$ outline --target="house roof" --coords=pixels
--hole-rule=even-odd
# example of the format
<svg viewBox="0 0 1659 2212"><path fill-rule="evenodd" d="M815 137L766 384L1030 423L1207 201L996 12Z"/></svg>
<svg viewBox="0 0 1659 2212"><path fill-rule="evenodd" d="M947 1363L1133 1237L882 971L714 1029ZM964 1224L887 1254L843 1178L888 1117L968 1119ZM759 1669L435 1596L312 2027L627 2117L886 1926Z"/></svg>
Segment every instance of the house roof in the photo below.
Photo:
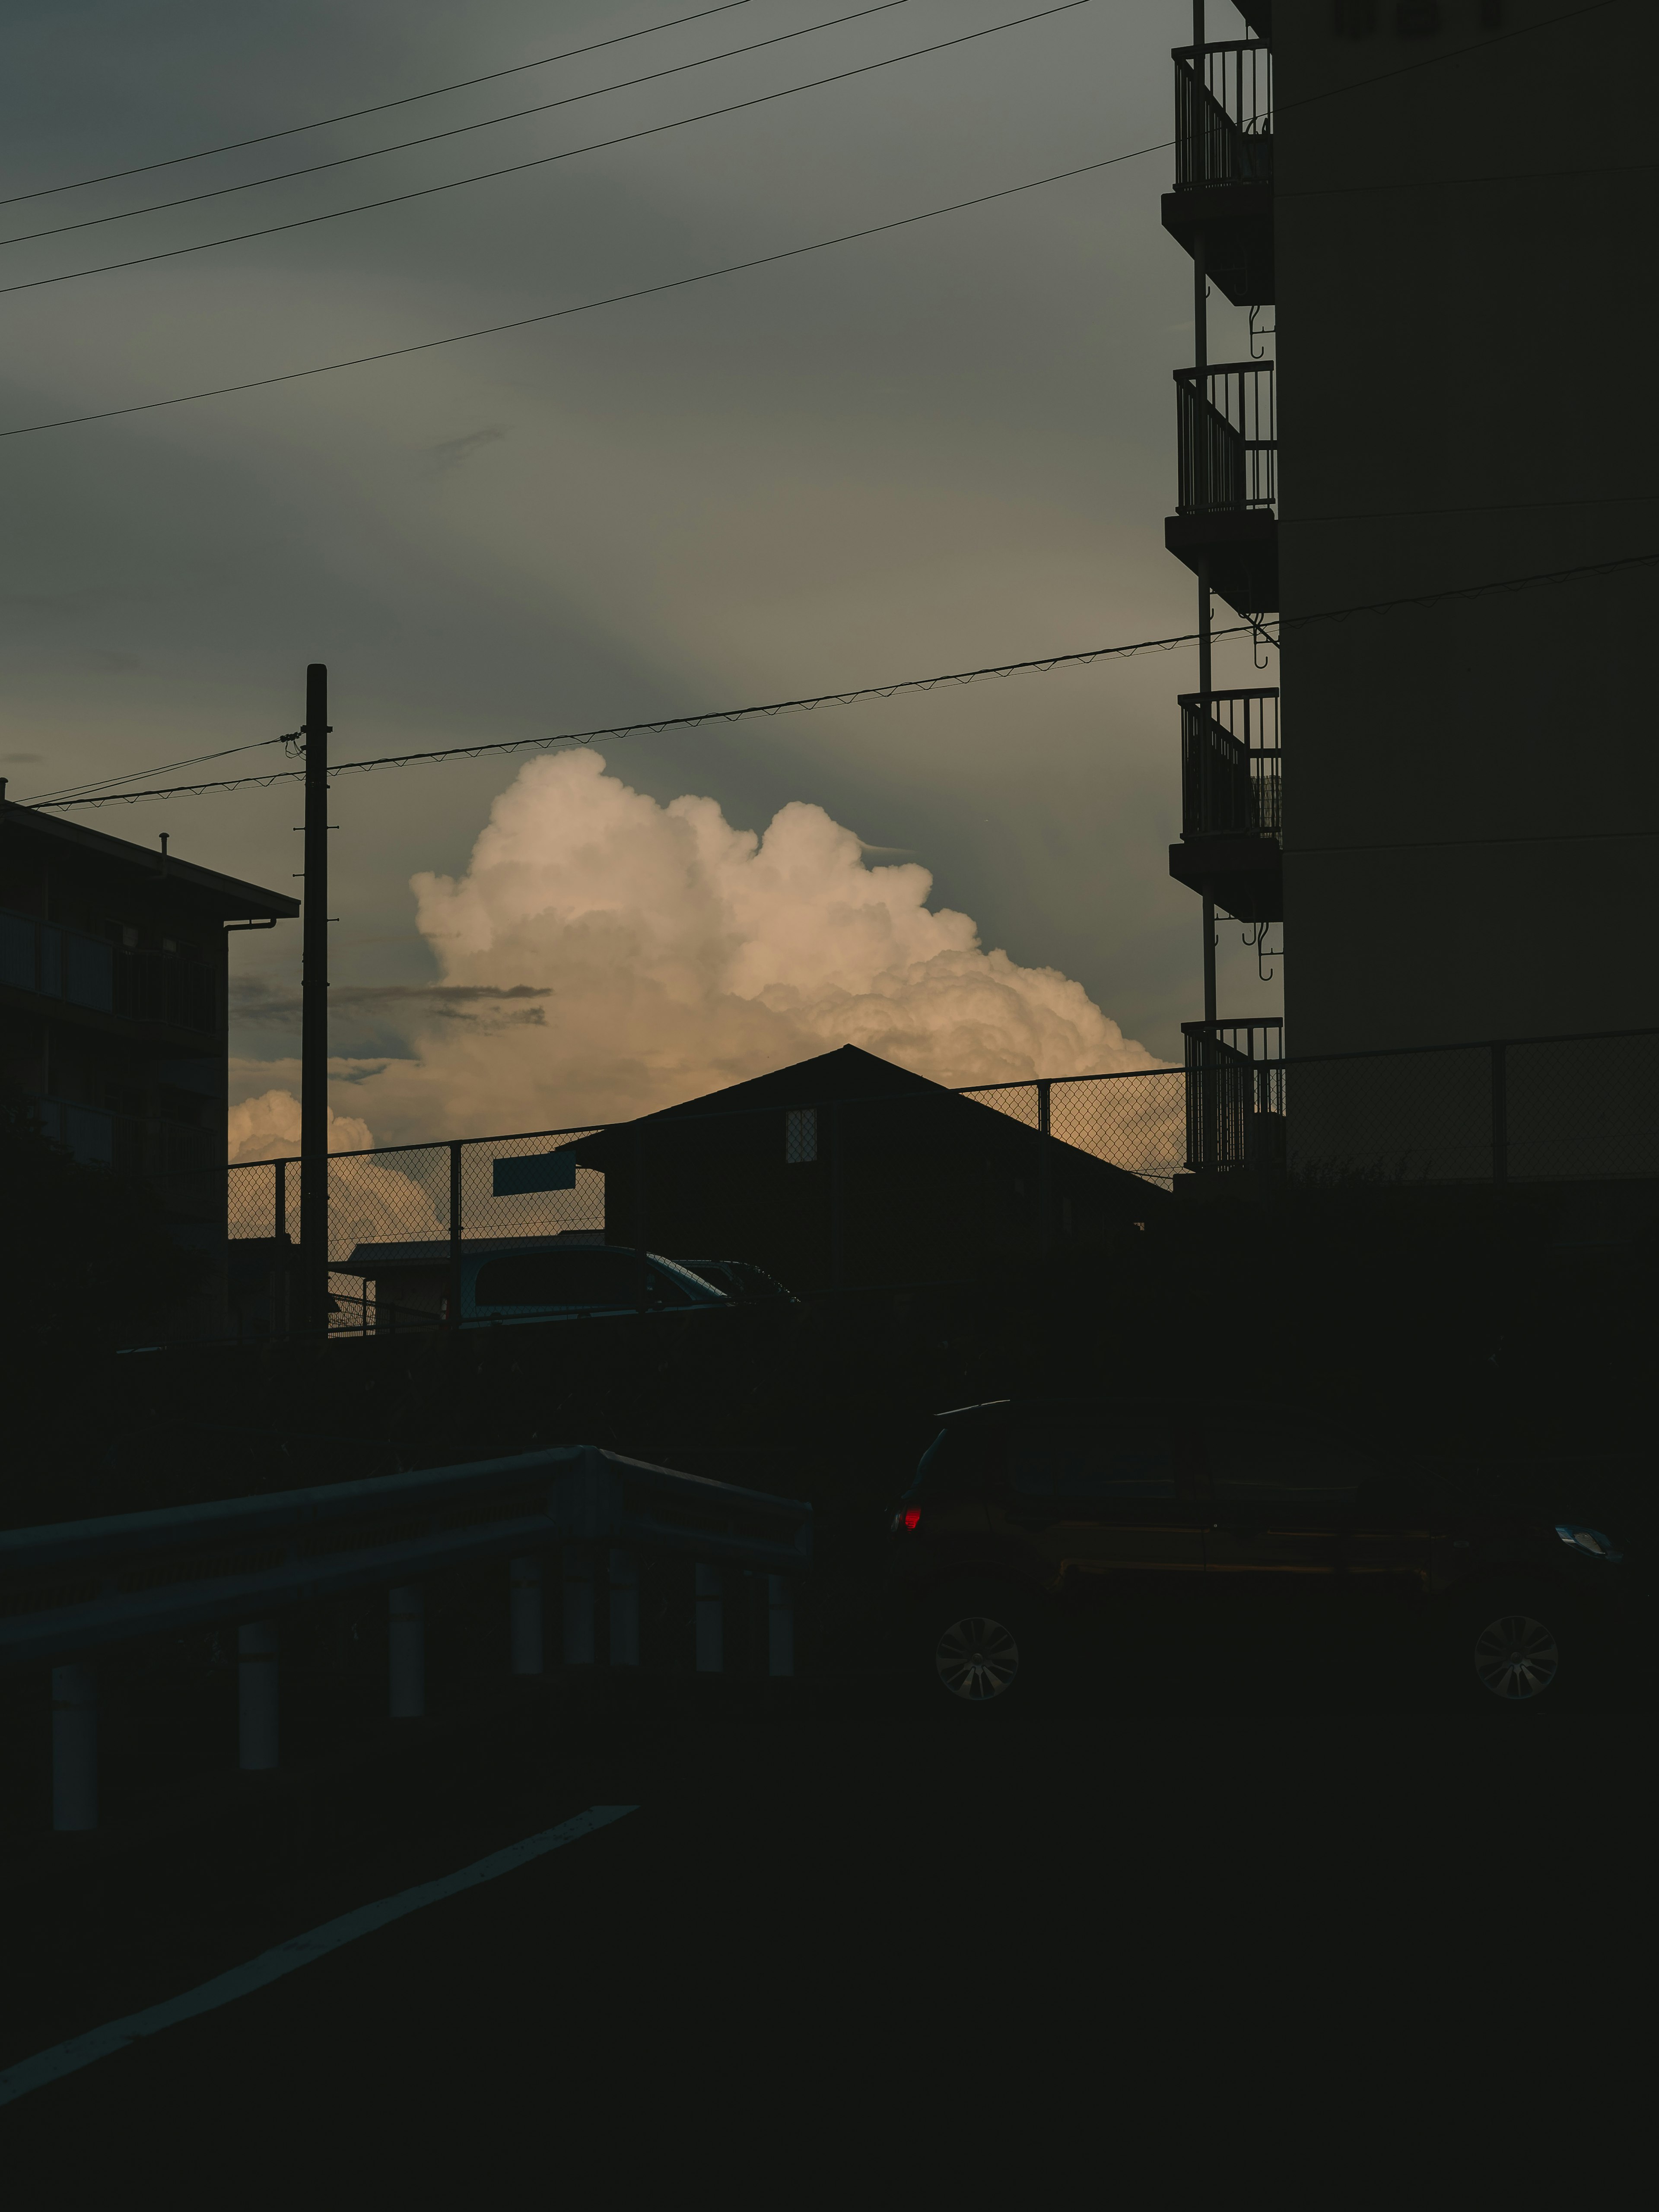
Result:
<svg viewBox="0 0 1659 2212"><path fill-rule="evenodd" d="M25 836L67 850L76 851L108 866L124 866L152 881L162 878L204 896L228 919L293 919L301 912L300 902L293 896L252 884L168 854L164 862L158 848L140 845L14 802L0 800L0 827L8 836Z"/></svg>
<svg viewBox="0 0 1659 2212"><path fill-rule="evenodd" d="M934 1109L986 1142L1054 1147L1073 1173L1096 1171L1154 1205L1169 1198L1158 1187L1050 1133L1043 1133L991 1107L851 1044L604 1130L568 1148L580 1165L602 1171L626 1164L627 1139L633 1131L725 1115L842 1102L905 1098L928 1100Z"/></svg>

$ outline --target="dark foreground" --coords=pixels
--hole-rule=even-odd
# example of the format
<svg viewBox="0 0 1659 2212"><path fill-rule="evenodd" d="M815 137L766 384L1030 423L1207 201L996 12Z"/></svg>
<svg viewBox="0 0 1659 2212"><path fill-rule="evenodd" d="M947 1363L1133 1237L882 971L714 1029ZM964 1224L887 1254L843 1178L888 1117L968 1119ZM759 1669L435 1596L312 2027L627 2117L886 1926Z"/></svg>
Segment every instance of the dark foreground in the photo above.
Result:
<svg viewBox="0 0 1659 2212"><path fill-rule="evenodd" d="M1074 2069L1159 2097L1218 2065L1237 2082L1261 2061L1261 2038L1291 2035L1299 2099L1328 2029L1437 2039L1464 2015L1468 2068L1487 2064L1479 2017L1524 2017L1569 1992L1576 2042L1595 2041L1634 1885L1644 1717L1634 1711L1540 1712L1516 1729L1349 1692L1328 1674L1231 1695L1212 1666L1153 1693L1109 1686L1044 1710L934 1708L875 1678L762 1686L549 1681L453 1723L385 1732L374 1754L328 1774L223 1781L191 1826L17 1862L7 1883L10 1960L0 2065L187 1989L338 1914L442 1875L595 1805L636 1805L627 1819L484 1886L439 1904L0 2111L15 2201L83 2201L123 2177L138 2195L221 2184L255 2197L296 2184L321 2201L440 2186L490 2202L526 2179L539 2198L574 2185L629 2197L653 2174L675 2193L804 2196L854 2147L939 2130L961 2099L967 2128L1000 2131L1032 2065L1048 2074L1047 2125L1076 2126Z"/></svg>

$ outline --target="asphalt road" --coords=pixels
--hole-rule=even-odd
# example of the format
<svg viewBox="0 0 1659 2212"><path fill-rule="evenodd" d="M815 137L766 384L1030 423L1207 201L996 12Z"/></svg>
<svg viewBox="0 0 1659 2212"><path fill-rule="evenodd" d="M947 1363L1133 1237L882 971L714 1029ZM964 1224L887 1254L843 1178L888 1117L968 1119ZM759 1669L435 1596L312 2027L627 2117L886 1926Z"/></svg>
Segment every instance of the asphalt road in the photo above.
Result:
<svg viewBox="0 0 1659 2212"><path fill-rule="evenodd" d="M350 1943L273 1984L46 2087L0 2111L0 2139L15 2202L100 2200L113 2183L342 2197L460 2187L493 2199L524 2176L539 2196L575 2186L626 2196L659 2165L678 2194L789 2196L942 2096L996 2104L1017 2072L1071 2080L1080 2053L1132 2048L1150 2093L1204 2063L1247 2069L1270 2006L1333 2024L1414 1991L1429 2031L1439 1984L1465 1992L1474 1971L1582 1975L1581 2002L1607 1966L1607 1946L1561 1933L1576 1911L1612 1927L1634 1896L1642 1784L1626 1717L1562 1713L1523 1733L1454 1717L1380 1711L933 1711L875 1683L839 1683L773 1700L720 1696L587 1709L554 1692L325 1789L249 1790L235 1827L61 1869L15 1895L2 2064L191 1987L337 1915L453 1870L597 1804L638 1807L616 1824ZM769 2188L744 2161L783 2159Z"/></svg>

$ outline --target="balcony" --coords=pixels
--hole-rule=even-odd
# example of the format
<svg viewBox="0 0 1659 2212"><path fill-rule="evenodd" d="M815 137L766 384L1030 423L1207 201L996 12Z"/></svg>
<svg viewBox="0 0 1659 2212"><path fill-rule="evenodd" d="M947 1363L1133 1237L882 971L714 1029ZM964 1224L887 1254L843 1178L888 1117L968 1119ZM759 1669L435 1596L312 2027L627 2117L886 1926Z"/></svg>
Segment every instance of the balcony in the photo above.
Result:
<svg viewBox="0 0 1659 2212"><path fill-rule="evenodd" d="M75 1007L153 1025L215 1034L219 1027L217 979L211 965L196 957L155 949L131 949L15 913L0 913L0 983Z"/></svg>
<svg viewBox="0 0 1659 2212"><path fill-rule="evenodd" d="M1283 1161L1284 1073L1282 1018L1267 1018L1241 1021L1183 1024L1188 1170L1195 1174L1229 1173L1246 1169L1262 1175Z"/></svg>
<svg viewBox="0 0 1659 2212"><path fill-rule="evenodd" d="M1163 225L1190 254L1201 230L1206 277L1236 306L1265 305L1274 300L1272 100L1272 55L1265 43L1241 40L1175 50L1176 183L1162 201Z"/></svg>
<svg viewBox="0 0 1659 2212"><path fill-rule="evenodd" d="M1177 396L1178 494L1176 515L1166 519L1166 547L1197 574L1206 563L1210 588L1246 619L1261 616L1278 607L1276 495L1276 402L1273 362L1226 364L1174 371Z"/></svg>
<svg viewBox="0 0 1659 2212"><path fill-rule="evenodd" d="M1206 714L1201 694L1181 696L1182 735L1182 842L1170 848L1170 874L1244 923L1282 921L1281 790L1278 688L1273 687L1210 694Z"/></svg>

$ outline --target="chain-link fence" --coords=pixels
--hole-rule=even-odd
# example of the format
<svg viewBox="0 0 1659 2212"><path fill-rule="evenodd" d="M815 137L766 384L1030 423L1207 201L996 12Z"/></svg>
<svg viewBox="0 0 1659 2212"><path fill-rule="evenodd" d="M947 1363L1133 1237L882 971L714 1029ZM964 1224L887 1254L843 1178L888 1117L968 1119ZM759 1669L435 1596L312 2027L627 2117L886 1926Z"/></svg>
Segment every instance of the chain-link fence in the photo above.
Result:
<svg viewBox="0 0 1659 2212"><path fill-rule="evenodd" d="M1097 1159L1124 1170L1167 1190L1187 1164L1183 1072L1178 1066L1081 1078L1059 1078L969 1088L961 1093Z"/></svg>
<svg viewBox="0 0 1659 2212"><path fill-rule="evenodd" d="M1101 1234L1111 1221L1135 1218L1190 1176L1267 1172L1308 1182L1348 1176L1433 1184L1574 1182L1651 1176L1652 1098L1659 1084L1659 1030L1289 1060L1277 1054L1277 1024L1188 1025L1187 1066L939 1091L931 1086L830 1100L777 1097L762 1105L696 1104L637 1122L391 1147L329 1158L329 1329L338 1334L426 1327L483 1311L464 1265L507 1255L610 1246L607 1267L621 1283L616 1249L759 1270L800 1293L967 1279ZM302 1168L292 1158L238 1164L228 1170L228 1297L234 1334L287 1334L294 1323ZM647 1302L643 1257L627 1301Z"/></svg>
<svg viewBox="0 0 1659 2212"><path fill-rule="evenodd" d="M1294 1060L1284 1062L1284 1145L1289 1173L1304 1178L1360 1175L1391 1182L1553 1183L1650 1177L1654 1175L1654 1102L1659 1080L1659 1030L1494 1042L1415 1051Z"/></svg>
<svg viewBox="0 0 1659 2212"><path fill-rule="evenodd" d="M568 1158L570 1146L598 1132L590 1127L336 1153L328 1158L329 1328L337 1334L432 1324L442 1316L453 1248L467 1243L504 1249L580 1231L600 1238L605 1230L605 1177ZM290 1158L235 1164L228 1170L229 1291L233 1317L244 1335L286 1334L292 1315L302 1189L302 1163Z"/></svg>

